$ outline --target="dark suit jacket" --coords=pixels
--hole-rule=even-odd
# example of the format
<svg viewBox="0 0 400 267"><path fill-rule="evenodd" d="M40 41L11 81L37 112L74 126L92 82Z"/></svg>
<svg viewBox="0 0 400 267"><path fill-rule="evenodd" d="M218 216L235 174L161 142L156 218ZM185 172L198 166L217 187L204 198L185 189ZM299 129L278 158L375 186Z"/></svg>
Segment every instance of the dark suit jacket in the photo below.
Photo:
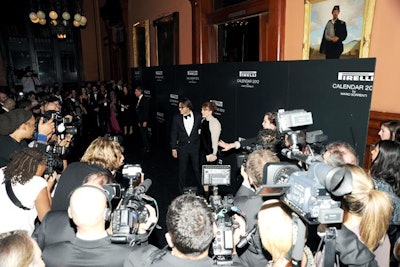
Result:
<svg viewBox="0 0 400 267"><path fill-rule="evenodd" d="M136 107L136 111L138 119L138 120L140 123L149 121L149 99L143 95L139 103Z"/></svg>
<svg viewBox="0 0 400 267"><path fill-rule="evenodd" d="M343 43L342 43L347 37L347 29L346 24L344 21L337 19L337 20L334 25L335 33L335 35L339 37L339 39L337 42L327 41L325 38L326 25L322 37L320 47L320 51L318 52L325 54L334 52L341 53L343 52Z"/></svg>
<svg viewBox="0 0 400 267"><path fill-rule="evenodd" d="M188 136L184 126L184 117L180 114L175 115L172 122L171 135L171 140L170 144L172 149L176 149L185 148L183 149L194 148L199 149L200 144L200 140L199 129L201 125L201 120L202 118L200 113L192 111L194 118L194 124L190 136Z"/></svg>

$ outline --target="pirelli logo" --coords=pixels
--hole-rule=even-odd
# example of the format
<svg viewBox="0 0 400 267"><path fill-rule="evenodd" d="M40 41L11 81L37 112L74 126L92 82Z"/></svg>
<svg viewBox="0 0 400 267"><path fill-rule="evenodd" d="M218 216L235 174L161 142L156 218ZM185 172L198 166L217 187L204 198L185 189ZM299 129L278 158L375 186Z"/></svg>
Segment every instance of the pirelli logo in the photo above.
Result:
<svg viewBox="0 0 400 267"><path fill-rule="evenodd" d="M374 72L338 72L338 80L345 81L373 81L374 79Z"/></svg>
<svg viewBox="0 0 400 267"><path fill-rule="evenodd" d="M257 77L257 71L239 71L239 77L249 77L253 78Z"/></svg>
<svg viewBox="0 0 400 267"><path fill-rule="evenodd" d="M198 76L198 71L196 70L188 70L187 73L188 76Z"/></svg>

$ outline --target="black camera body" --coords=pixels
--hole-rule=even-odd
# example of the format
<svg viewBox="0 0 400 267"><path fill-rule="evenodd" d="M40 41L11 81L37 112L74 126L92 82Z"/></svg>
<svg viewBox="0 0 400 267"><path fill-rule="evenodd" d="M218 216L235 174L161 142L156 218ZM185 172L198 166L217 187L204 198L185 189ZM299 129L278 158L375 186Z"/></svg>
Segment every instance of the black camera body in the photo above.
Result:
<svg viewBox="0 0 400 267"><path fill-rule="evenodd" d="M282 162L265 164L263 172L263 184L257 189L257 194L264 196L279 196L283 202L293 210L309 224L329 224L342 223L343 219L343 210L340 208L341 204L340 198L344 195L350 193L352 189L352 177L347 169L340 167L333 167L322 162L322 157L316 155L312 156L306 155L300 152L284 149L284 155L303 162L309 164L308 170L301 170L298 165Z"/></svg>
<svg viewBox="0 0 400 267"><path fill-rule="evenodd" d="M120 205L113 213L112 225L113 233L110 240L114 243L130 244L138 242L138 236L139 224L147 222L149 214L146 206L147 202L145 200L151 198L145 195L145 194L151 185L152 181L148 178L135 188L134 185L139 179L141 175L141 168L139 164L133 165L124 165L123 172L123 176L125 179L129 179L129 187L124 191Z"/></svg>
<svg viewBox="0 0 400 267"><path fill-rule="evenodd" d="M233 262L233 250L234 246L233 233L238 226L237 223L231 218L235 212L236 208L233 203L233 195L229 194L223 197L218 194L218 186L223 185L230 185L230 172L231 170L230 165L202 165L202 184L212 186L213 193L209 199L209 205L215 216L215 220L217 231L211 247L211 251L213 258L216 262L217 265L231 265Z"/></svg>
<svg viewBox="0 0 400 267"><path fill-rule="evenodd" d="M56 133L63 140L66 134L74 135L78 133L78 128L80 125L80 120L79 116L74 117L71 119L65 117L59 112L52 110L50 111L46 111L43 115L43 121L46 122L51 119L53 119L54 125L55 125Z"/></svg>
<svg viewBox="0 0 400 267"><path fill-rule="evenodd" d="M44 173L45 174L52 174L55 170L57 173L61 173L64 167L63 162L62 156L66 153L66 148L62 146L60 146L55 143L47 145L45 154L46 158L46 167Z"/></svg>
<svg viewBox="0 0 400 267"><path fill-rule="evenodd" d="M233 263L233 249L235 245L233 238L234 231L238 226L236 222L232 219L234 207L233 202L233 195L228 195L223 198L217 198L217 201L213 201L213 197L210 197L210 204L213 211L215 215L215 222L217 230L214 240L212 244L212 251L213 257L217 264L218 265L229 265Z"/></svg>

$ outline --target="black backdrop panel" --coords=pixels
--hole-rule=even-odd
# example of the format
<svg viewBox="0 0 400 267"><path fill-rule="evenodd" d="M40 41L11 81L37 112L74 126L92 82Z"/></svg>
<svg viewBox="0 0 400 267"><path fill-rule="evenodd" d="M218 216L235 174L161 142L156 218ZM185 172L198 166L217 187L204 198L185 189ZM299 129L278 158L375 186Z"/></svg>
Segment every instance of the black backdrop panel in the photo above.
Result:
<svg viewBox="0 0 400 267"><path fill-rule="evenodd" d="M359 157L362 161L366 143L369 113L373 82L370 76L365 74L374 72L375 64L375 60L371 59L350 59L348 60L327 60L313 61L313 64L308 64L308 61L298 61L290 63L289 80L289 92L287 109L294 109L301 108L312 112L314 124L306 130L321 130L328 135L329 141L345 141L351 144L356 150ZM356 81L342 80L340 77L348 73L352 73L350 77L344 79L359 79L367 81Z"/></svg>
<svg viewBox="0 0 400 267"><path fill-rule="evenodd" d="M175 96L175 67L171 66L172 67L157 67L147 68L150 73L148 76L152 79L155 88L153 100L156 103L154 104L156 111L156 119L157 123L156 129L153 130L154 134L154 139L158 146L168 149L169 145L171 119L173 115L178 104L177 103L178 101Z"/></svg>
<svg viewBox="0 0 400 267"><path fill-rule="evenodd" d="M193 111L200 112L201 104L201 86L200 86L203 77L201 73L201 65L179 65L175 67L175 76L176 74L175 87L176 91L179 95L179 97L186 97L191 100L193 107ZM178 109L176 109L176 113L178 113Z"/></svg>
<svg viewBox="0 0 400 267"><path fill-rule="evenodd" d="M364 155L375 64L376 59L350 59L346 60L292 61L266 62L229 63L171 66L143 68L142 79L145 87L152 87L152 99L155 103L157 122L155 131L157 135L156 140L161 147L169 148L170 124L173 115L178 112L177 101L180 96L187 96L193 101L194 110L199 111L203 102L214 99L219 105L219 110L216 115L222 125L222 133L221 138L229 142L236 140L239 136L246 137L252 137L256 135L261 126L264 113L269 111L303 109L313 112L314 124L309 127L309 131L319 129L329 136L329 141L342 140L354 145L360 158Z"/></svg>
<svg viewBox="0 0 400 267"><path fill-rule="evenodd" d="M237 127L236 123L237 111L236 109L237 105L235 81L236 80L233 69L233 64L220 63L222 64L210 64L202 65L203 78L201 83L202 93L202 102L210 101L211 100L216 101L218 108L215 116L220 122L222 126L221 139L227 141L231 140L237 136L237 132L236 131Z"/></svg>
<svg viewBox="0 0 400 267"><path fill-rule="evenodd" d="M256 136L259 130L262 129L262 123L265 112L275 111L279 108L285 105L288 92L288 81L287 76L288 68L288 64L284 62L255 62L253 63L242 63L237 65L233 75L236 79L237 97L237 117L238 122L237 129L237 136L246 138Z"/></svg>

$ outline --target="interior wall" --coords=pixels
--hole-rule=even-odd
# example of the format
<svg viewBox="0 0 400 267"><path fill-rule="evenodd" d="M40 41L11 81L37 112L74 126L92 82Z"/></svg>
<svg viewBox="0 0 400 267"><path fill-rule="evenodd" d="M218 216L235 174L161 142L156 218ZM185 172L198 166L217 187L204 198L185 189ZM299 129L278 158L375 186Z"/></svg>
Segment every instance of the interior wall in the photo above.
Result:
<svg viewBox="0 0 400 267"><path fill-rule="evenodd" d="M397 81L398 73L398 60L400 57L400 51L398 47L400 36L400 29L393 25L400 25L400 1L396 0L388 0L382 1L376 0L375 12L371 36L370 57L374 57L377 59L373 94L372 98L371 109L384 112L400 113L400 105L398 105L398 99L400 99L400 92ZM191 64L192 53L191 52L192 43L191 26L191 8L189 0L166 0L161 2L154 0L146 1L129 1L129 25L141 20L150 19L150 21L178 10L180 17L179 29L180 37L180 64ZM284 60L300 60L302 57L302 49L304 18L304 0L286 0L285 45ZM155 38L154 27L150 25L151 45L151 65L156 66L155 49ZM131 42L131 29L129 41ZM132 60L130 60L130 66L132 66Z"/></svg>
<svg viewBox="0 0 400 267"><path fill-rule="evenodd" d="M100 28L100 21L99 8L104 4L102 0L84 0L83 3L83 7L85 14L88 18L87 24L84 30L81 30L82 58L83 65L84 71L84 79L87 81L104 80L104 68L102 52L105 49L102 45L102 36Z"/></svg>
<svg viewBox="0 0 400 267"><path fill-rule="evenodd" d="M157 66L156 57L156 46L155 29L153 25L153 21L161 17L169 15L174 12L179 12L179 64L192 64L192 24L191 5L189 0L165 0L161 1L157 0L148 0L144 1L138 0L129 1L128 33L128 38L131 48L133 47L132 42L132 28L134 24L148 19L150 23L150 42L151 52L150 56L151 66ZM132 48L129 51L129 62L128 66L133 67L132 52Z"/></svg>
<svg viewBox="0 0 400 267"><path fill-rule="evenodd" d="M396 0L376 0L375 14L374 19L371 37L370 57L376 57L377 59L373 94L371 108L373 110L385 112L400 113L400 107L399 102L400 96L399 79L399 69L400 51L399 47L400 39L400 28L397 26L400 25L400 1Z"/></svg>
<svg viewBox="0 0 400 267"><path fill-rule="evenodd" d="M384 1L376 0L375 12L371 36L371 42L369 56L377 58L376 62L374 86L371 105L371 110L396 113L400 113L400 106L398 102L400 98L400 92L398 83L400 51L397 46L400 42L400 29L395 25L400 25L400 1L396 0L386 0ZM284 60L297 60L302 58L302 46L304 18L304 0L286 0L286 34Z"/></svg>

